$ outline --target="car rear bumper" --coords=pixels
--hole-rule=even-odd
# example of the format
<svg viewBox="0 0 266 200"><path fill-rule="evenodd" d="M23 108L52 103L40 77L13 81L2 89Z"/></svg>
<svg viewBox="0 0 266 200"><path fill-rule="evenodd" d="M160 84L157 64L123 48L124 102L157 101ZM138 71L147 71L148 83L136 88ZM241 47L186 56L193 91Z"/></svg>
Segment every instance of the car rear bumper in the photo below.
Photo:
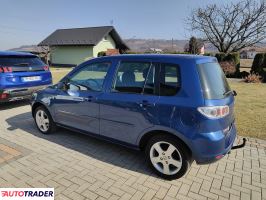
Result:
<svg viewBox="0 0 266 200"><path fill-rule="evenodd" d="M199 134L199 137L193 142L194 150L194 159L196 160L197 164L207 164L215 162L224 157L230 151L233 146L237 133L236 128L234 123L233 122L229 130L225 135L224 131L220 131L208 133L203 133Z"/></svg>
<svg viewBox="0 0 266 200"><path fill-rule="evenodd" d="M45 89L47 87L51 85L52 84L47 84L49 85L43 85L30 87L24 88L11 88L0 90L0 102L8 102L20 100L26 99L30 99L33 92L35 92L39 90Z"/></svg>

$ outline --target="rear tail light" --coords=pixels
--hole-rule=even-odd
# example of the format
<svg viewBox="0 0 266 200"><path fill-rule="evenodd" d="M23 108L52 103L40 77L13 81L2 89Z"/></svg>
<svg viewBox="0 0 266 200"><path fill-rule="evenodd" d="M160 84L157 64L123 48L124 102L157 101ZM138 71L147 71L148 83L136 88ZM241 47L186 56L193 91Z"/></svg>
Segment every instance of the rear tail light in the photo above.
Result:
<svg viewBox="0 0 266 200"><path fill-rule="evenodd" d="M4 99L8 98L8 94L7 93L3 93L1 94L0 95L0 99Z"/></svg>
<svg viewBox="0 0 266 200"><path fill-rule="evenodd" d="M227 106L214 106L202 107L198 107L198 111L203 115L208 118L212 119L216 119L224 117L228 115L230 110L229 107L230 106L225 105Z"/></svg>
<svg viewBox="0 0 266 200"><path fill-rule="evenodd" d="M2 68L0 65L0 73L5 73L12 72L12 67L3 66Z"/></svg>
<svg viewBox="0 0 266 200"><path fill-rule="evenodd" d="M49 71L49 66L45 66L42 68L46 71Z"/></svg>

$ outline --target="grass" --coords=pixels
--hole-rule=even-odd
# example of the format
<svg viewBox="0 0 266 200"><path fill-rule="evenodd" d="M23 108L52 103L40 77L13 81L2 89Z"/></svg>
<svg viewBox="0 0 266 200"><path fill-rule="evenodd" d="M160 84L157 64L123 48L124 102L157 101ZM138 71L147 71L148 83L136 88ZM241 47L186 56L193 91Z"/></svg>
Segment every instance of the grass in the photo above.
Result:
<svg viewBox="0 0 266 200"><path fill-rule="evenodd" d="M262 139L266 139L266 84L257 84L249 83L237 82L229 81L232 90L236 90L238 95L236 97L235 111L236 123L239 135L253 137ZM53 79L54 83L58 82L61 78L67 74L71 69L67 69L57 70L51 70L53 74Z"/></svg>
<svg viewBox="0 0 266 200"><path fill-rule="evenodd" d="M67 73L71 71L71 68L67 68L63 69L53 68L55 69L50 68L53 78L53 83L56 83L62 79Z"/></svg>
<svg viewBox="0 0 266 200"><path fill-rule="evenodd" d="M230 82L231 89L236 90L238 95L236 96L235 111L236 123L239 135L244 136L254 137L262 139L266 139L266 84L245 83L241 82L240 83Z"/></svg>

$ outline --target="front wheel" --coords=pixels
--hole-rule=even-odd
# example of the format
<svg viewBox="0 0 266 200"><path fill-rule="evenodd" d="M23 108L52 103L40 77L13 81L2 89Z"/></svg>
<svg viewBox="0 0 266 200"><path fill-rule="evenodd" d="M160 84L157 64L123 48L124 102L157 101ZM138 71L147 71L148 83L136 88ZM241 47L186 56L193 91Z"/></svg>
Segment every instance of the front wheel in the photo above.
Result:
<svg viewBox="0 0 266 200"><path fill-rule="evenodd" d="M36 108L34 112L34 116L35 122L40 132L44 133L42 134L47 134L53 132L56 128L56 126L50 114L46 108L42 106L41 106L37 108Z"/></svg>
<svg viewBox="0 0 266 200"><path fill-rule="evenodd" d="M151 167L155 172L157 174L161 177L165 179L171 180L181 178L188 170L190 166L191 162L191 157L184 146L184 144L175 138L171 136L167 135L158 135L151 138L148 143L145 151L147 159Z"/></svg>

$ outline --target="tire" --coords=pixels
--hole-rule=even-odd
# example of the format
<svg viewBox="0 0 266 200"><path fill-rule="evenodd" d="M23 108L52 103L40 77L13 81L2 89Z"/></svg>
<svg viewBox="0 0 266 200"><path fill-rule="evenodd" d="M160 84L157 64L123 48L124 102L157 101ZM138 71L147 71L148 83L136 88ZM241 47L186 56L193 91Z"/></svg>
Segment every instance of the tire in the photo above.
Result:
<svg viewBox="0 0 266 200"><path fill-rule="evenodd" d="M145 150L146 158L150 166L156 174L165 179L170 180L176 179L180 178L185 175L189 168L192 162L191 157L187 149L181 141L172 136L166 135L156 135L149 140Z"/></svg>
<svg viewBox="0 0 266 200"><path fill-rule="evenodd" d="M37 127L40 132L44 134L49 134L55 131L56 129L56 125L53 120L48 110L43 106L38 106L34 111L34 119Z"/></svg>

